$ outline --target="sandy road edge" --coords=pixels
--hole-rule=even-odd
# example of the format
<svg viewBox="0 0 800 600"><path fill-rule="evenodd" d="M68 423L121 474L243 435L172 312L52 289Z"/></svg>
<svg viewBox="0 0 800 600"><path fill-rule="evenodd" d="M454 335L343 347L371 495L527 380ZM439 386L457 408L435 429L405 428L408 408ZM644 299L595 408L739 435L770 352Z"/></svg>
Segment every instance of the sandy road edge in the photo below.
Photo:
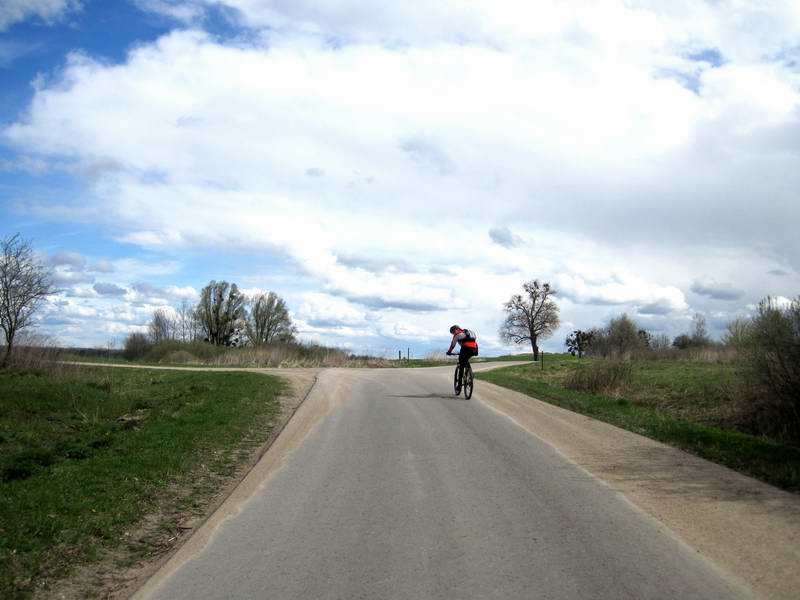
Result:
<svg viewBox="0 0 800 600"><path fill-rule="evenodd" d="M624 495L632 504L661 522L678 537L714 564L736 577L760 598L796 599L800 584L800 497L783 491L719 465L659 442L485 381L481 381L474 398L509 418L521 427L550 445L577 465Z"/></svg>
<svg viewBox="0 0 800 600"><path fill-rule="evenodd" d="M277 424L272 429L266 440L251 457L250 462L243 472L227 484L220 495L213 500L206 508L204 517L195 523L192 528L185 531L170 550L157 558L136 568L136 575L121 588L110 591L108 597L114 599L126 599L134 596L170 561L190 542L197 532L204 528L215 516L223 505L231 499L246 479L251 475L311 393L318 380L320 369L306 369L307 381L293 373L281 373L276 369L234 369L238 371L254 372L282 377L294 384L300 383L299 394L295 393L287 397L295 402L283 407ZM166 370L186 370L216 372L223 369L183 368L160 367ZM104 364L106 367L137 368L152 368L144 366ZM71 363L83 366L98 366L94 363Z"/></svg>

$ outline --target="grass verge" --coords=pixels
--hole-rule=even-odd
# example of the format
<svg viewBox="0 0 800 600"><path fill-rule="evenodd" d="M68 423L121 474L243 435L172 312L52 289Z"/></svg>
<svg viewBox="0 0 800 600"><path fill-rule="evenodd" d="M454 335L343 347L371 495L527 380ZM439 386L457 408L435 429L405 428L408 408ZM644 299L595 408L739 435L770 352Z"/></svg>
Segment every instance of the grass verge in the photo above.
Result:
<svg viewBox="0 0 800 600"><path fill-rule="evenodd" d="M476 374L477 378L511 389L575 412L580 413L679 448L706 459L713 461L789 491L800 491L800 449L767 439L691 420L708 414L708 403L721 403L724 375L717 379L718 387L692 371L692 365L672 365L672 371L690 371L682 376L669 376L670 367L660 364L651 370L646 367L634 370L634 383L618 397L593 394L566 389L561 385L571 368L581 368L570 359L563 357L561 364L551 360L549 374L547 362L543 371L538 365L509 367ZM695 405L697 397L707 404L698 412L687 409L683 404Z"/></svg>
<svg viewBox="0 0 800 600"><path fill-rule="evenodd" d="M0 372L0 598L26 598L70 574L77 567L98 559L104 552L127 544L129 532L144 516L155 511L180 510L183 506L194 505L217 491L218 478L235 472L244 457L265 440L280 409L279 397L285 385L277 378L245 373L208 373L89 368L59 376ZM164 491L183 487L189 493L169 494ZM149 551L146 547L131 548L129 555ZM174 506L163 506L166 498Z"/></svg>

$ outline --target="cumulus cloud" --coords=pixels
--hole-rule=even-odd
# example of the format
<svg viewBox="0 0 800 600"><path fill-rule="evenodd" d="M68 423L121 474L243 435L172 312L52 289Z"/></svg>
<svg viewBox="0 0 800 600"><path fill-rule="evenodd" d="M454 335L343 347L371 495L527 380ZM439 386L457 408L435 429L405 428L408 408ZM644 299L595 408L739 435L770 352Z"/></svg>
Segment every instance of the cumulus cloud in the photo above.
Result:
<svg viewBox="0 0 800 600"><path fill-rule="evenodd" d="M724 300L729 301L741 299L745 295L745 291L735 288L731 283L720 283L713 281L695 281L691 287L691 291L699 295L708 297L717 300Z"/></svg>
<svg viewBox="0 0 800 600"><path fill-rule="evenodd" d="M86 273L83 269L75 268L69 265L56 265L51 270L51 274L54 284L58 286L65 285L69 285L85 283L93 283L95 279L93 275Z"/></svg>
<svg viewBox="0 0 800 600"><path fill-rule="evenodd" d="M192 24L203 20L205 13L205 7L200 3L195 2L162 0L134 0L135 5L141 10L154 13L180 22L184 24Z"/></svg>
<svg viewBox="0 0 800 600"><path fill-rule="evenodd" d="M114 272L115 269L113 263L108 260L102 259L89 266L89 270L96 272L105 274Z"/></svg>
<svg viewBox="0 0 800 600"><path fill-rule="evenodd" d="M79 253L73 252L60 251L55 253L49 259L49 263L56 268L61 266L81 271L85 269L87 264L87 259Z"/></svg>
<svg viewBox="0 0 800 600"><path fill-rule="evenodd" d="M4 0L0 5L0 33L14 24L25 20L34 18L51 24L63 18L68 12L78 10L82 4L77 0Z"/></svg>
<svg viewBox="0 0 800 600"><path fill-rule="evenodd" d="M596 281L588 281L580 275L558 275L555 279L556 289L561 296L579 304L629 306L641 307L641 314L664 314L686 310L688 306L683 293L677 287L660 285L635 275L624 273L615 273L609 280L601 282Z"/></svg>
<svg viewBox="0 0 800 600"><path fill-rule="evenodd" d="M197 301L200 295L197 289L192 286L180 286L170 285L163 290L167 297L177 300Z"/></svg>
<svg viewBox="0 0 800 600"><path fill-rule="evenodd" d="M139 3L150 10L198 15L210 6L226 8L243 25L262 31L230 45L200 31L179 31L135 48L122 64L112 65L79 53L70 56L60 78L38 89L26 115L4 132L21 153L40 159L68 161L94 172L88 207L114 226L117 239L157 252L183 248L210 248L271 254L287 261L321 292L377 313L400 313L427 330L445 309L493 315L525 277L550 278L575 306L634 308L641 314L666 317L689 309L682 292L698 274L685 275L685 265L718 261L710 271L728 279L745 263L763 275L772 263L800 266L793 224L797 221L798 138L800 107L796 72L783 57L800 31L795 3L773 2L769 7L653 2L580 4L434 0L402 3L230 0ZM628 265L622 276L574 268L574 262L602 257ZM140 271L155 273L156 261L140 260ZM496 329L493 317L482 317L485 331ZM178 269L161 260L162 274ZM753 197L769 198L768 210Z"/></svg>
<svg viewBox="0 0 800 600"><path fill-rule="evenodd" d="M366 312L344 299L326 294L315 292L310 292L302 295L299 306L295 312L295 316L314 327L359 327L367 325Z"/></svg>
<svg viewBox="0 0 800 600"><path fill-rule="evenodd" d="M490 229L488 233L491 240L498 245L508 248L512 248L520 243L522 241L518 236L514 235L508 227L496 227Z"/></svg>
<svg viewBox="0 0 800 600"><path fill-rule="evenodd" d="M124 288L112 283L104 283L100 282L94 284L93 288L95 292L100 295L105 296L124 296L128 291Z"/></svg>

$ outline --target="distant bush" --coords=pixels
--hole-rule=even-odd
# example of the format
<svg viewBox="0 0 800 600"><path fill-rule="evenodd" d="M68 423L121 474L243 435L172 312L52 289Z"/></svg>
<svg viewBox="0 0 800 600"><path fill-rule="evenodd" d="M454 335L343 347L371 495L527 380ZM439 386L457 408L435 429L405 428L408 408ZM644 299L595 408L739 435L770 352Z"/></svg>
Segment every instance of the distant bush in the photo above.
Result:
<svg viewBox="0 0 800 600"><path fill-rule="evenodd" d="M257 347L232 348L214 358L211 364L230 366L274 367L301 367L322 366L327 367L348 366L352 364L348 353L342 350L313 344L292 342L277 342Z"/></svg>
<svg viewBox="0 0 800 600"><path fill-rule="evenodd" d="M631 382L632 376L632 367L631 362L615 361L598 361L587 367L577 369L566 379L565 386L570 389L598 394L599 393L612 393L621 390Z"/></svg>
<svg viewBox="0 0 800 600"><path fill-rule="evenodd" d="M633 354L632 357L638 360L672 360L692 362L715 363L730 363L734 362L738 359L739 353L735 348L722 345L712 345L703 347L688 347L684 348L672 347L661 347L641 350Z"/></svg>
<svg viewBox="0 0 800 600"><path fill-rule="evenodd" d="M590 332L592 340L587 353L593 356L621 359L631 357L632 353L644 349L645 345L644 337L639 334L640 330L634 320L625 313L620 316L612 319L607 327L594 329Z"/></svg>
<svg viewBox="0 0 800 600"><path fill-rule="evenodd" d="M763 432L779 438L800 441L800 296L788 306L782 307L769 297L760 303L756 314L748 324L737 323L729 332L732 343L738 344L746 371L751 377L751 382L762 388L760 392L756 388L751 395L753 415Z"/></svg>
<svg viewBox="0 0 800 600"><path fill-rule="evenodd" d="M195 364L201 361L196 356L184 350L179 350L177 351L171 352L163 357L159 362L169 364Z"/></svg>
<svg viewBox="0 0 800 600"><path fill-rule="evenodd" d="M54 341L47 336L30 332L23 332L18 338L14 353L10 357L8 364L9 369L20 372L60 374L59 373L70 369L59 363L62 358L62 351L56 347Z"/></svg>
<svg viewBox="0 0 800 600"><path fill-rule="evenodd" d="M672 345L678 349L682 349L706 347L712 345L711 339L708 334L705 317L701 313L696 313L692 320L692 331L688 334L681 334L675 338Z"/></svg>
<svg viewBox="0 0 800 600"><path fill-rule="evenodd" d="M143 333L133 332L128 335L124 341L123 356L125 359L131 361L139 359L145 356L152 346L147 335Z"/></svg>
<svg viewBox="0 0 800 600"><path fill-rule="evenodd" d="M148 362L166 362L165 358L172 354L180 352L193 356L197 362L207 362L218 357L226 352L225 347L218 346L205 342L200 341L184 342L177 340L164 340L148 349L143 358Z"/></svg>

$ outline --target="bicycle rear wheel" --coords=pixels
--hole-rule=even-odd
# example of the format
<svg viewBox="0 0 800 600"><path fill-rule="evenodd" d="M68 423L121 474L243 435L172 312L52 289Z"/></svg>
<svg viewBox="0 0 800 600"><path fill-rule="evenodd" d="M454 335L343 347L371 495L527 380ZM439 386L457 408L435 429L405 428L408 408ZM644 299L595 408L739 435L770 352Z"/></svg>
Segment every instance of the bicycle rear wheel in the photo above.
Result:
<svg viewBox="0 0 800 600"><path fill-rule="evenodd" d="M471 366L467 365L464 370L464 378L463 386L466 399L470 399L472 395L473 391L473 374Z"/></svg>
<svg viewBox="0 0 800 600"><path fill-rule="evenodd" d="M462 384L460 375L459 366L456 366L454 377L454 391L456 396L460 395Z"/></svg>

